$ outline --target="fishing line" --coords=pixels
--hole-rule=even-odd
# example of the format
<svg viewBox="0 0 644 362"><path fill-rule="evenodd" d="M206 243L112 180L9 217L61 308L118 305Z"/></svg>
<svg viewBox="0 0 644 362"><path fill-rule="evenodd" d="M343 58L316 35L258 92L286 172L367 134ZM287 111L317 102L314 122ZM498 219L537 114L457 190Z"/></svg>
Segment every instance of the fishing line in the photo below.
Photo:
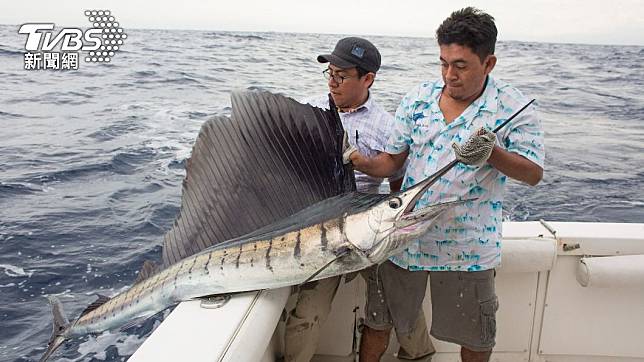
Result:
<svg viewBox="0 0 644 362"><path fill-rule="evenodd" d="M313 279L328 267L335 262L341 258L349 254L351 250L347 248L347 249L343 251L335 258L330 261L318 270L298 286L300 286L309 282Z"/></svg>

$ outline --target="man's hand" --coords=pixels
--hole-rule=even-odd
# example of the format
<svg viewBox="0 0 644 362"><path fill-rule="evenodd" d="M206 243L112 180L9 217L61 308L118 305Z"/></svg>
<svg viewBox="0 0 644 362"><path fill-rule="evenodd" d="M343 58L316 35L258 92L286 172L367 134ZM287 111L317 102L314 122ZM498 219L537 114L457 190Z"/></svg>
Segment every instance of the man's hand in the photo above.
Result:
<svg viewBox="0 0 644 362"><path fill-rule="evenodd" d="M371 158L365 156L358 152L354 152L350 155L350 159L353 164L355 170L362 172L373 177L389 177L404 166L409 151L407 150L399 154L391 154L384 152L379 153L375 156Z"/></svg>
<svg viewBox="0 0 644 362"><path fill-rule="evenodd" d="M347 164L351 162L350 158L351 154L357 151L358 151L356 147L351 145L349 142L348 134L346 131L344 132L343 141L342 156L343 160L343 164Z"/></svg>
<svg viewBox="0 0 644 362"><path fill-rule="evenodd" d="M491 155L496 141L496 137L494 133L489 130L481 128L471 136L462 146L456 143L452 143L456 158L460 162L470 165L479 166L485 164Z"/></svg>
<svg viewBox="0 0 644 362"><path fill-rule="evenodd" d="M539 183L543 176L543 169L535 163L520 155L506 150L496 145L496 137L494 133L488 130L480 129L474 134L461 146L457 144L452 144L457 160L466 164L480 166L487 162L499 171L508 176L516 180L521 181L533 186Z"/></svg>

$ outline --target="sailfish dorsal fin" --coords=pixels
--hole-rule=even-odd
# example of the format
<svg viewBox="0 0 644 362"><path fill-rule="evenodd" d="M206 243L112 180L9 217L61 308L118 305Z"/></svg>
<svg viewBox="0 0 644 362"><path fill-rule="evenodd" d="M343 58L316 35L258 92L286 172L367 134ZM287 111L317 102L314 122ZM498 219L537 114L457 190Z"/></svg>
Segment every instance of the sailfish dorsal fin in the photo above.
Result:
<svg viewBox="0 0 644 362"><path fill-rule="evenodd" d="M355 190L352 167L343 165L341 156L343 127L335 109L326 110L299 103L287 97L266 92L242 92L232 94L232 117L213 117L202 126L187 164L183 186L180 212L171 229L165 234L163 242L163 267L171 264L208 247L246 234L287 217L319 201Z"/></svg>

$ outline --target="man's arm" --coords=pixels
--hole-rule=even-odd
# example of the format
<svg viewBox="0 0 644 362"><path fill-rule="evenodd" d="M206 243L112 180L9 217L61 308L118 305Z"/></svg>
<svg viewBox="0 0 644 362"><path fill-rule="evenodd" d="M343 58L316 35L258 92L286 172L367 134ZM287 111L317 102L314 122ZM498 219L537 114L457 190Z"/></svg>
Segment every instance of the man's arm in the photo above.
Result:
<svg viewBox="0 0 644 362"><path fill-rule="evenodd" d="M507 176L534 186L540 182L543 176L543 170L540 166L520 155L512 152L507 151L497 145L495 145L489 158L487 161L489 163L495 168Z"/></svg>
<svg viewBox="0 0 644 362"><path fill-rule="evenodd" d="M390 191L391 193L395 192L400 191L402 185L403 179L403 177L393 181L389 181L389 185Z"/></svg>
<svg viewBox="0 0 644 362"><path fill-rule="evenodd" d="M350 155L350 159L355 169L373 177L387 177L393 174L403 166L408 155L408 150L398 154L391 154L384 152L380 153L372 158L366 157L358 152L354 152Z"/></svg>

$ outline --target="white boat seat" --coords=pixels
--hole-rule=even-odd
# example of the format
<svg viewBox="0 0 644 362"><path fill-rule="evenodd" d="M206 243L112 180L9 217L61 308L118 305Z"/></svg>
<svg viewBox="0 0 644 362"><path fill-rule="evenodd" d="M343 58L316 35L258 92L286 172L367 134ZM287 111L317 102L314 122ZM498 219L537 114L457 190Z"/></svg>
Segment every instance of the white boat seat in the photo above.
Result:
<svg viewBox="0 0 644 362"><path fill-rule="evenodd" d="M550 238L534 237L536 238L516 239L504 239L502 242L502 258L500 267L496 269L501 273L539 272L551 270L554 266L557 255L557 243L554 238Z"/></svg>
<svg viewBox="0 0 644 362"><path fill-rule="evenodd" d="M590 257L581 258L578 264L576 276L578 283L585 287L612 288L633 288L644 289L644 255L624 255L622 256Z"/></svg>

